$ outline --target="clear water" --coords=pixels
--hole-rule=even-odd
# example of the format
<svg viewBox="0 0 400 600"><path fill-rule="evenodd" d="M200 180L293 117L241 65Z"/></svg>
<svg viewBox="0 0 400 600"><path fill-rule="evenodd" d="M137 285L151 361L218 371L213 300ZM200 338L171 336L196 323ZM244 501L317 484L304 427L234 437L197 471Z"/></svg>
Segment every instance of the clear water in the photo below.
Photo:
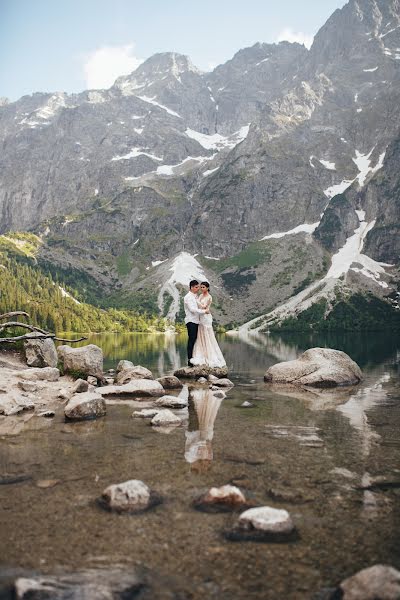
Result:
<svg viewBox="0 0 400 600"><path fill-rule="evenodd" d="M149 568L155 585L153 598L232 599L309 599L322 588L333 586L355 571L378 562L400 567L400 477L400 342L394 337L373 333L362 335L260 337L243 340L223 336L219 339L235 385L224 400L210 407L199 397L191 404L185 425L166 433L153 430L147 421L132 418L132 403L109 405L107 417L96 421L70 424L64 422L61 405L54 420L31 418L18 435L0 437L0 475L27 475L32 478L13 485L0 485L0 563L4 573L16 568L48 573L94 567L103 569L116 565ZM291 514L301 536L298 542L275 544L226 541L222 533L234 523L236 515L199 513L190 506L194 497L209 487L234 482L257 504L286 508ZM312 346L325 346L344 350L364 369L365 381L355 389L303 394L272 389L262 381L266 369L275 362L291 359ZM128 359L152 369L155 376L166 374L185 363L185 339L158 335L93 335L89 341L103 347L106 368L114 367L119 359ZM163 495L166 501L153 511L132 516L103 513L94 502L108 484L139 478ZM393 485L364 490L360 484L379 478ZM39 488L39 480L60 479L55 487ZM253 404L252 409L239 406L246 400Z"/></svg>

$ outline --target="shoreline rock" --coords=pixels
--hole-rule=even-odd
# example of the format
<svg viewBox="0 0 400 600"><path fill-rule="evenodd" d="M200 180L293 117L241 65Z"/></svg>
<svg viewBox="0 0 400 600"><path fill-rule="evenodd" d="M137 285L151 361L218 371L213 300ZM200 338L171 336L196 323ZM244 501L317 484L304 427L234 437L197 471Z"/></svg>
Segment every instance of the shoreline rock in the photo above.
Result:
<svg viewBox="0 0 400 600"><path fill-rule="evenodd" d="M56 348L54 342L51 338L32 338L24 342L24 348L27 365L31 367L56 367L58 362L58 357ZM38 333L35 335L39 336L41 334Z"/></svg>
<svg viewBox="0 0 400 600"><path fill-rule="evenodd" d="M59 346L57 350L59 359L63 364L64 371L67 372L73 371L96 377L102 380L103 378L103 352L99 346L92 344L88 344L88 345L76 348L66 345Z"/></svg>
<svg viewBox="0 0 400 600"><path fill-rule="evenodd" d="M64 413L67 420L84 420L95 419L106 415L106 404L104 399L100 394L93 392L76 393L68 402L64 409Z"/></svg>
<svg viewBox="0 0 400 600"><path fill-rule="evenodd" d="M211 374L219 379L227 377L228 371L228 367L208 367L204 365L198 365L200 366L188 367L182 367L178 369L174 372L174 376L178 378L182 378L195 379L202 377L208 378Z"/></svg>
<svg viewBox="0 0 400 600"><path fill-rule="evenodd" d="M363 378L362 372L358 365L344 352L332 349L322 348L312 348L307 350L296 360L278 363L269 368L265 374L264 381L272 383L283 384L290 384L298 386L329 387L354 385L360 383Z"/></svg>
<svg viewBox="0 0 400 600"><path fill-rule="evenodd" d="M131 381L123 385L114 385L101 387L96 391L103 396L121 396L128 395L136 397L144 396L145 397L156 397L164 395L164 389L158 381L146 379L132 379Z"/></svg>

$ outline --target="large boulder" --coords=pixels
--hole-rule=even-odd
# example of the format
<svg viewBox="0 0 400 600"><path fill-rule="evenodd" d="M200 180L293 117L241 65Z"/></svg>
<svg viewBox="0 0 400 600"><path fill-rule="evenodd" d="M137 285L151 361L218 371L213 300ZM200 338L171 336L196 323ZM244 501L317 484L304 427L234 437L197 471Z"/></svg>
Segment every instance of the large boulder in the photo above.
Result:
<svg viewBox="0 0 400 600"><path fill-rule="evenodd" d="M153 379L153 373L148 369L139 365L126 368L119 371L116 378L116 385L122 385L134 379Z"/></svg>
<svg viewBox="0 0 400 600"><path fill-rule="evenodd" d="M44 338L31 339L24 341L24 347L27 364L31 367L57 367L58 359L56 348L53 340L49 338L44 339ZM36 333L31 335L40 336L40 334Z"/></svg>
<svg viewBox="0 0 400 600"><path fill-rule="evenodd" d="M164 394L164 390L159 382L154 380L142 379L134 379L123 385L112 385L103 387L98 389L99 393L104 396L125 396L127 395L136 397L145 396L156 397Z"/></svg>
<svg viewBox="0 0 400 600"><path fill-rule="evenodd" d="M355 362L344 352L332 349L322 348L313 348L304 352L298 359L291 361L279 363L269 368L264 377L265 381L273 383L289 383L295 385L305 385L319 387L327 387L351 385L358 384L362 379L362 374L361 370Z"/></svg>
<svg viewBox="0 0 400 600"><path fill-rule="evenodd" d="M182 367L176 370L173 374L178 378L182 378L197 379L201 377L207 377L212 374L218 378L223 378L227 376L228 372L228 367L210 367L199 365L200 366L186 367Z"/></svg>
<svg viewBox="0 0 400 600"><path fill-rule="evenodd" d="M103 353L100 347L93 344L90 344L85 346L77 348L73 348L67 345L60 345L57 350L59 359L62 361L65 373L73 371L88 375L94 376L103 379Z"/></svg>
<svg viewBox="0 0 400 600"><path fill-rule="evenodd" d="M343 581L340 585L343 600L400 600L400 572L391 566L378 564L362 570Z"/></svg>
<svg viewBox="0 0 400 600"><path fill-rule="evenodd" d="M137 480L129 480L122 483L108 486L103 492L99 500L100 505L107 510L123 513L132 513L144 511L157 504L161 501L160 496L149 488L143 481Z"/></svg>
<svg viewBox="0 0 400 600"><path fill-rule="evenodd" d="M70 420L83 420L94 419L106 415L106 402L100 394L93 392L76 393L68 402L64 409L65 417Z"/></svg>

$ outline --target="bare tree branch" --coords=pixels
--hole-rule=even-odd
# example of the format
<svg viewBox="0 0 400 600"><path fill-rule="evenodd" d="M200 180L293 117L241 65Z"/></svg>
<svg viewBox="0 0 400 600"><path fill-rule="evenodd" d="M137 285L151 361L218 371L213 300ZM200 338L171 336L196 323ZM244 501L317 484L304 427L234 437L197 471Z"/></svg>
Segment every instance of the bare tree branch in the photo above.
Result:
<svg viewBox="0 0 400 600"><path fill-rule="evenodd" d="M49 333L42 329L28 324L15 321L15 322L11 321L7 322L0 326L0 333L4 330L13 327L19 327L28 329L31 331L35 331L44 334L45 334ZM52 334L53 337L56 334Z"/></svg>
<svg viewBox="0 0 400 600"><path fill-rule="evenodd" d="M82 337L75 339L66 339L62 338L54 337L54 340L59 341L68 342L73 343L86 340L88 338L83 336L84 337Z"/></svg>
<svg viewBox="0 0 400 600"><path fill-rule="evenodd" d="M72 339L58 338L54 333L50 333L38 327L32 326L28 324L15 321L9 321L0 326L0 333L7 329L15 327L19 327L27 329L32 333L28 333L23 335L7 338L0 337L0 343L11 343L16 341L34 339L44 339L51 338L58 341L73 343L86 340L86 337L81 337L76 339ZM18 314L23 314L29 316L27 313L15 312L13 313L6 313L10 316Z"/></svg>
<svg viewBox="0 0 400 600"><path fill-rule="evenodd" d="M29 314L23 311L14 311L8 313L0 314L0 320L11 318L17 316L25 316L29 318Z"/></svg>

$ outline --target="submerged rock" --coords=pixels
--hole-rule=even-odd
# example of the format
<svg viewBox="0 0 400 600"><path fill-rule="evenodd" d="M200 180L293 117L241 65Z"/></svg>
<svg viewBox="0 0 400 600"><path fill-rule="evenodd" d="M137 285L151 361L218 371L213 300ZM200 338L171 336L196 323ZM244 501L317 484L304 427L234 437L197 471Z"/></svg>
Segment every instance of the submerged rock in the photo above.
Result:
<svg viewBox="0 0 400 600"><path fill-rule="evenodd" d="M132 379L131 381L123 385L118 385L106 386L98 389L98 392L103 396L118 396L123 395L138 396L145 396L156 397L164 394L164 389L158 381L146 379Z"/></svg>
<svg viewBox="0 0 400 600"><path fill-rule="evenodd" d="M233 541L242 541L281 542L292 541L298 537L292 519L287 511L266 506L248 509L240 515L234 528L226 533L226 537Z"/></svg>
<svg viewBox="0 0 400 600"><path fill-rule="evenodd" d="M132 417L137 418L152 418L157 415L160 411L159 409L141 409L143 410L135 411L132 413Z"/></svg>
<svg viewBox="0 0 400 600"><path fill-rule="evenodd" d="M104 570L94 569L55 576L21 577L16 580L14 586L14 597L18 600L120 600L126 598L134 598L145 585L143 576L139 574L131 567L126 571L116 568L108 568Z"/></svg>
<svg viewBox="0 0 400 600"><path fill-rule="evenodd" d="M57 350L59 359L63 362L64 371L68 372L72 371L79 372L99 378L103 379L103 351L96 345L91 344L77 348L73 348L67 345L60 345Z"/></svg>
<svg viewBox="0 0 400 600"><path fill-rule="evenodd" d="M343 581L340 585L340 589L343 594L343 600L400 600L400 572L391 566L378 564L362 570Z"/></svg>
<svg viewBox="0 0 400 600"><path fill-rule="evenodd" d="M157 379L157 381L161 384L164 389L180 389L184 386L183 385L178 378L173 375L169 375L171 376L164 376Z"/></svg>
<svg viewBox="0 0 400 600"><path fill-rule="evenodd" d="M264 377L265 382L278 383L288 383L296 385L305 385L319 387L328 387L350 385L358 384L362 379L362 374L361 370L355 362L345 353L337 350L324 348L313 348L304 352L297 360L279 363L269 368Z"/></svg>
<svg viewBox="0 0 400 600"><path fill-rule="evenodd" d="M116 379L116 385L122 385L134 379L154 379L152 372L148 369L139 365L138 366L134 366L122 369L118 373Z"/></svg>
<svg viewBox="0 0 400 600"><path fill-rule="evenodd" d="M111 511L132 513L144 511L161 502L161 498L157 493L153 491L141 480L129 480L122 483L108 486L103 492L98 501L101 506L106 509Z"/></svg>
<svg viewBox="0 0 400 600"><path fill-rule="evenodd" d="M219 378L227 377L228 371L227 367L218 368L220 367L210 367L204 366L198 365L200 366L188 367L183 367L175 371L174 375L179 378L179 377L193 379L197 379L200 377L209 377L209 375L213 375Z"/></svg>
<svg viewBox="0 0 400 600"><path fill-rule="evenodd" d="M181 425L182 420L170 410L166 409L160 411L155 415L151 421L151 425L156 427L173 426L177 426Z"/></svg>
<svg viewBox="0 0 400 600"><path fill-rule="evenodd" d="M243 507L246 503L246 499L244 495L238 487L231 485L225 485L219 488L215 487L210 488L206 493L196 498L193 504L196 509L206 512L224 512L234 510Z"/></svg>
<svg viewBox="0 0 400 600"><path fill-rule="evenodd" d="M32 338L24 342L24 348L27 364L31 367L57 367L58 358L56 348L54 342L51 338L38 338L36 339ZM36 335L41 336L38 332Z"/></svg>
<svg viewBox="0 0 400 600"><path fill-rule="evenodd" d="M106 402L100 394L93 392L83 393L75 394L69 401L65 407L64 410L65 417L70 420L81 420L94 419L106 415Z"/></svg>

